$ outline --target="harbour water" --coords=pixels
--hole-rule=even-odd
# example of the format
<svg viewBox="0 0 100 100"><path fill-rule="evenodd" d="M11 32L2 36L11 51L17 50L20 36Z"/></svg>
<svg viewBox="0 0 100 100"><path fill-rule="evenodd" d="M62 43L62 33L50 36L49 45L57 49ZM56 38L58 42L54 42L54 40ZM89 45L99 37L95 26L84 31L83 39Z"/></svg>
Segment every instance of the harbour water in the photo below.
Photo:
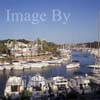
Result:
<svg viewBox="0 0 100 100"><path fill-rule="evenodd" d="M42 75L46 78L48 79L49 78L55 76L63 76L68 78L74 75L74 76L77 75L81 74L90 73L90 71L87 67L87 65L92 64L96 63L95 62L95 58L89 54L85 52L81 52L73 51L72 58L72 59L77 60L79 60L81 65L80 69L66 70L66 65L57 66L53 66L48 68L36 69L30 69L22 71L6 71L4 72L0 71L0 94L3 95L6 82L9 76L14 76L12 75L21 76L25 76L27 77L35 75L36 73L40 73Z"/></svg>

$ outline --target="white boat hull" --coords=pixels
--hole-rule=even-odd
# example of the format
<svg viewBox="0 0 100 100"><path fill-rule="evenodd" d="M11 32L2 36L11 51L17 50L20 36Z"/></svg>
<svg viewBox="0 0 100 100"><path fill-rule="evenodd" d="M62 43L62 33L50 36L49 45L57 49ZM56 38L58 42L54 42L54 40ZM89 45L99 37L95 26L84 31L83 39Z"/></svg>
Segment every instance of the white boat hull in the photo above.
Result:
<svg viewBox="0 0 100 100"><path fill-rule="evenodd" d="M67 69L76 68L80 68L80 63L69 63L71 64L67 64L66 67Z"/></svg>
<svg viewBox="0 0 100 100"><path fill-rule="evenodd" d="M24 80L23 82L22 78L14 76L13 76L9 78L6 84L6 86L4 92L4 96L8 97L9 96L13 97L11 98L18 97L20 96L20 92L21 94L24 89Z"/></svg>
<svg viewBox="0 0 100 100"><path fill-rule="evenodd" d="M100 73L100 64L93 64L95 65L90 65L87 67L91 69L91 72L96 73Z"/></svg>

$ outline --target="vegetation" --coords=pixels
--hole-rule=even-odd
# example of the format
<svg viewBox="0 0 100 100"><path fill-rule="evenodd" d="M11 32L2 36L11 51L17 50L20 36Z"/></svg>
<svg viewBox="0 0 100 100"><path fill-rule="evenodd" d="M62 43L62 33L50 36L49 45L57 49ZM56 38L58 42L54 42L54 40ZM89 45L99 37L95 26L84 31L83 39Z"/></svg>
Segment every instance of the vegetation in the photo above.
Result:
<svg viewBox="0 0 100 100"><path fill-rule="evenodd" d="M86 47L93 48L98 48L99 45L100 47L100 43L99 43L95 41L96 42L85 43L86 45Z"/></svg>
<svg viewBox="0 0 100 100"><path fill-rule="evenodd" d="M37 43L38 47L37 48L38 54L43 54L50 53L56 56L60 54L59 50L58 52L57 49L57 48L60 46L52 42L47 42L46 40L42 40L42 42L39 38L34 42L32 42L24 39L14 40L16 39L11 39L1 40L0 43L0 54L4 54L2 53L7 54L11 55L10 54L10 50L7 48L6 44L11 44L11 47L14 48L17 43L17 42L21 42L27 44L31 43L31 45L33 45Z"/></svg>
<svg viewBox="0 0 100 100"><path fill-rule="evenodd" d="M30 41L24 39L20 39L16 41L21 42L26 44L30 42Z"/></svg>
<svg viewBox="0 0 100 100"><path fill-rule="evenodd" d="M58 52L57 49L57 48L60 46L52 42L48 42L45 40L41 41L40 39L37 39L38 47L38 53L45 53L47 52L51 53L56 56L60 54L59 50Z"/></svg>
<svg viewBox="0 0 100 100"><path fill-rule="evenodd" d="M4 43L5 42L0 42L0 54L10 54L10 51Z"/></svg>
<svg viewBox="0 0 100 100"><path fill-rule="evenodd" d="M80 43L76 45L79 46L85 45L85 47L92 48L96 48L100 47L100 43L99 43L96 41L92 42L82 43Z"/></svg>

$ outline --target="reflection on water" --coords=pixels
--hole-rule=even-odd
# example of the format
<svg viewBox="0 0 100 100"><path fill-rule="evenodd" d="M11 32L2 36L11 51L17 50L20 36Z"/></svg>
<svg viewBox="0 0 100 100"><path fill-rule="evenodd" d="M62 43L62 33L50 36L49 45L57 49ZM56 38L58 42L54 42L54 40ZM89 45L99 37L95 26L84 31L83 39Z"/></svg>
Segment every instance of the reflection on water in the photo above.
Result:
<svg viewBox="0 0 100 100"><path fill-rule="evenodd" d="M85 52L73 52L72 58L76 60L80 61L81 66L85 66L89 64L94 64L96 59L92 56L89 54Z"/></svg>
<svg viewBox="0 0 100 100"><path fill-rule="evenodd" d="M68 71L66 72L72 75L74 75L74 73L79 71L79 68L73 68L69 69L65 69Z"/></svg>
<svg viewBox="0 0 100 100"><path fill-rule="evenodd" d="M72 74L80 69L78 68L69 68L71 69L66 69L68 73L72 73Z"/></svg>
<svg viewBox="0 0 100 100"><path fill-rule="evenodd" d="M89 73L90 70L87 68L88 63L89 64L93 64L95 61L95 59L88 54L79 52L73 52L73 59L75 60L79 60L81 65L80 69L68 69L67 71L66 66L67 65L57 66L53 66L46 68L41 68L43 69L39 68L27 69L23 71L6 71L4 72L0 71L0 90L1 88L0 94L4 94L3 93L5 86L7 80L9 76L14 76L12 75L20 76L24 76L22 75L29 76L33 76L37 73L39 73L45 77L46 79L54 76L59 76L70 77L76 74Z"/></svg>

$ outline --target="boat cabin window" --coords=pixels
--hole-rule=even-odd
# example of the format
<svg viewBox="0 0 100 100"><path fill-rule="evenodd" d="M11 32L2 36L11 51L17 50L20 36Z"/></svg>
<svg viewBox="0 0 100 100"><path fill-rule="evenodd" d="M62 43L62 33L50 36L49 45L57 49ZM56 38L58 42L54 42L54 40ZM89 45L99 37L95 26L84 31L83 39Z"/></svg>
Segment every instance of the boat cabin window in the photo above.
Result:
<svg viewBox="0 0 100 100"><path fill-rule="evenodd" d="M60 90L64 90L66 86L63 84L61 85L57 85L59 91Z"/></svg>
<svg viewBox="0 0 100 100"><path fill-rule="evenodd" d="M84 87L85 86L88 84L84 83Z"/></svg>
<svg viewBox="0 0 100 100"><path fill-rule="evenodd" d="M19 91L19 86L15 85L13 86L11 86L11 90L12 92L16 92Z"/></svg>
<svg viewBox="0 0 100 100"><path fill-rule="evenodd" d="M34 89L32 90L41 91L41 87L40 86L36 86L32 88Z"/></svg>
<svg viewBox="0 0 100 100"><path fill-rule="evenodd" d="M80 85L80 89L83 89L83 85L81 83Z"/></svg>

